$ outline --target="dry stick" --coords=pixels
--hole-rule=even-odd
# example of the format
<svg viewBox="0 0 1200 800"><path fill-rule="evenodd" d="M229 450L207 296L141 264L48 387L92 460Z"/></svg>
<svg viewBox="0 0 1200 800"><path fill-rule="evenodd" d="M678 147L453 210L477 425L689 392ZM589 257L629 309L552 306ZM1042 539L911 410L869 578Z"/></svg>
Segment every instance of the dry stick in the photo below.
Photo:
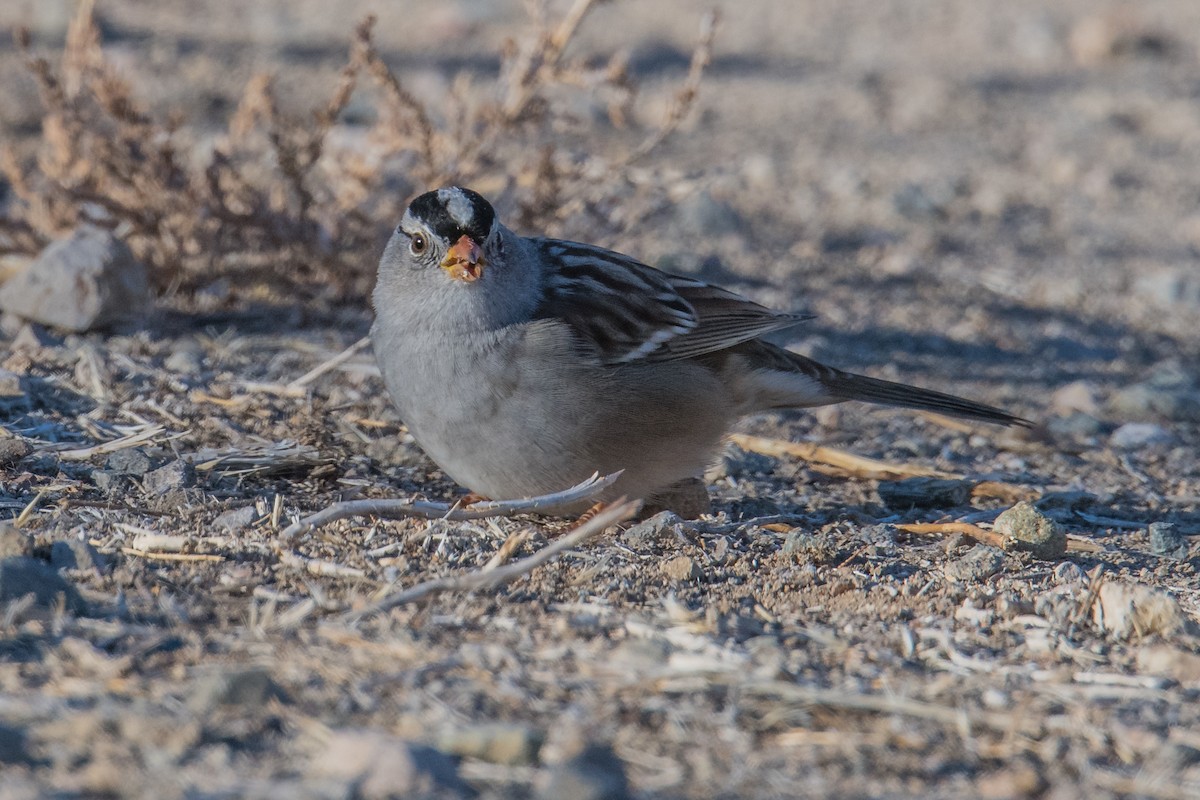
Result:
<svg viewBox="0 0 1200 800"><path fill-rule="evenodd" d="M1015 542L1005 535L964 522L949 522L947 523L915 523L894 525L897 529L910 533L924 535L945 535L962 534L984 544L994 546L1004 550L1012 550ZM1068 535L1066 548L1068 551L1093 553L1104 552L1104 548L1083 538Z"/></svg>
<svg viewBox="0 0 1200 800"><path fill-rule="evenodd" d="M926 535L962 534L984 544L1007 550L1013 546L1010 539L1002 534L984 529L970 523L956 522L948 523L926 523L898 524L894 526L899 530L910 533Z"/></svg>
<svg viewBox="0 0 1200 800"><path fill-rule="evenodd" d="M287 384L288 389L301 389L307 386L320 376L344 363L370 344L370 337L363 337L340 353L324 362L303 375Z"/></svg>
<svg viewBox="0 0 1200 800"><path fill-rule="evenodd" d="M137 433L89 447L61 451L56 454L60 460L75 461L87 460L96 455L101 455L136 446L159 435L165 431L165 427L156 425Z"/></svg>
<svg viewBox="0 0 1200 800"><path fill-rule="evenodd" d="M690 111L695 102L705 70L711 64L713 44L720 19L719 13L715 9L705 14L701 21L699 38L693 51L688 74L676 95L666 117L658 130L637 148L625 161L627 165L645 156L656 148L672 135Z"/></svg>
<svg viewBox="0 0 1200 800"><path fill-rule="evenodd" d="M518 500L480 502L464 508L436 502L404 500L360 500L335 503L322 510L293 522L280 535L283 542L290 543L300 536L316 528L337 520L355 516L370 515L386 518L400 518L413 517L429 519L467 520L527 513L549 514L554 511L594 497L614 483L622 473L618 472L602 477L596 473L581 483L562 492Z"/></svg>
<svg viewBox="0 0 1200 800"><path fill-rule="evenodd" d="M824 446L734 433L729 440L744 450L774 457L790 456L809 461L826 464L850 471L860 477L891 479L915 477L933 477L947 479L962 479L964 475L940 471L914 464L890 463L855 455Z"/></svg>
<svg viewBox="0 0 1200 800"><path fill-rule="evenodd" d="M493 588L527 574L564 551L579 545L615 524L633 516L641 505L640 501L627 501L621 498L573 530L532 555L504 566L430 580L389 596L361 610L342 615L344 621L354 624L366 617L385 612L404 604L418 601L436 593L456 591L471 591Z"/></svg>

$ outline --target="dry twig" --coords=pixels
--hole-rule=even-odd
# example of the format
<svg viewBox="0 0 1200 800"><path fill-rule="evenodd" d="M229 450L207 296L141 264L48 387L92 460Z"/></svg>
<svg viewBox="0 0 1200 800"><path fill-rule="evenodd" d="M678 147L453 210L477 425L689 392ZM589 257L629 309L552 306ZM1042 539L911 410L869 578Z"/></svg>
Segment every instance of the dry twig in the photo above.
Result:
<svg viewBox="0 0 1200 800"><path fill-rule="evenodd" d="M417 602L437 593L460 591L473 591L493 588L527 574L563 552L579 545L617 523L633 516L640 506L640 501L627 501L621 498L574 529L532 555L510 564L489 569L485 568L469 573L430 580L384 598L363 609L346 614L344 619L351 624L407 603Z"/></svg>
<svg viewBox="0 0 1200 800"><path fill-rule="evenodd" d="M728 439L744 450L774 457L795 457L811 462L828 465L842 471L849 476L861 479L901 479L915 477L932 477L946 479L961 479L963 475L936 470L919 465L902 463L891 463L859 456L819 445L739 434L734 434Z"/></svg>

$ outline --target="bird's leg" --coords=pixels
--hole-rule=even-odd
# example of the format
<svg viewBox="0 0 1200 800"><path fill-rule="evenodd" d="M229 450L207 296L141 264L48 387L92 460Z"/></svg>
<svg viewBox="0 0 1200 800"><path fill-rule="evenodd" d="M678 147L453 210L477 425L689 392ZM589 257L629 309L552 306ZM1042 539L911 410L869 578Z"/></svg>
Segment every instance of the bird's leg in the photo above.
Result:
<svg viewBox="0 0 1200 800"><path fill-rule="evenodd" d="M602 501L598 501L585 510L569 528L565 532L576 529L594 517L607 507L608 503Z"/></svg>
<svg viewBox="0 0 1200 800"><path fill-rule="evenodd" d="M489 498L474 492L469 492L458 501L458 505L463 508L465 508L477 503L489 501Z"/></svg>

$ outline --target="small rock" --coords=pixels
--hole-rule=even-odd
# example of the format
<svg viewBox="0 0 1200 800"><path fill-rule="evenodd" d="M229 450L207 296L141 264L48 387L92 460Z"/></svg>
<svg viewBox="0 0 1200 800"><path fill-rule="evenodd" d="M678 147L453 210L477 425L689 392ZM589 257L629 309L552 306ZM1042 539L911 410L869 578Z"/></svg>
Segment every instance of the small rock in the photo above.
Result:
<svg viewBox="0 0 1200 800"><path fill-rule="evenodd" d="M1181 560L1186 559L1189 551L1189 543L1187 539L1176 527L1173 523L1161 522L1155 522L1150 525L1148 531L1151 552L1157 555Z"/></svg>
<svg viewBox="0 0 1200 800"><path fill-rule="evenodd" d="M473 794L459 775L456 762L449 756L431 747L413 744L393 736L369 730L340 729L334 731L312 760L311 769L317 775L354 781L352 796L366 800L387 800L411 797L446 796L447 791L463 798Z"/></svg>
<svg viewBox="0 0 1200 800"><path fill-rule="evenodd" d="M1056 522L1040 512L1026 501L1022 501L998 515L993 527L995 531L1008 537L1020 549L1032 552L1035 557L1048 560L1061 558L1066 552L1067 544L1066 534Z"/></svg>
<svg viewBox="0 0 1200 800"><path fill-rule="evenodd" d="M27 443L22 439L15 437L5 437L0 439L0 468L10 468L30 453L31 449Z"/></svg>
<svg viewBox="0 0 1200 800"><path fill-rule="evenodd" d="M278 685L274 682L269 671L263 667L252 666L237 668L223 669L206 674L198 680L194 687L188 705L198 713L208 712L222 706L235 706L247 709L254 709L262 706L272 699L283 699L285 695Z"/></svg>
<svg viewBox="0 0 1200 800"><path fill-rule="evenodd" d="M50 561L52 566L57 569L69 569L92 570L103 573L107 566L107 560L87 541L76 538L55 541L51 546Z"/></svg>
<svg viewBox="0 0 1200 800"><path fill-rule="evenodd" d="M1069 383L1059 388L1051 395L1050 408L1054 413L1064 416L1080 413L1089 416L1094 417L1100 413L1099 391L1093 382L1080 380Z"/></svg>
<svg viewBox="0 0 1200 800"><path fill-rule="evenodd" d="M948 579L956 582L971 583L981 582L1001 571L1004 565L1004 553L997 548L981 544L977 544L963 556L945 564L942 570Z"/></svg>
<svg viewBox="0 0 1200 800"><path fill-rule="evenodd" d="M787 534L781 549L784 554L794 556L797 560L801 560L811 563L823 564L837 559L839 551L837 546L837 542L827 535L815 535L796 528Z"/></svg>
<svg viewBox="0 0 1200 800"><path fill-rule="evenodd" d="M1175 598L1165 591L1144 585L1115 581L1107 581L1100 586L1092 611L1095 622L1103 630L1120 638L1158 634L1169 636L1184 632L1187 627L1187 618Z"/></svg>
<svg viewBox="0 0 1200 800"><path fill-rule="evenodd" d="M634 525L621 534L621 540L627 545L635 549L642 550L652 549L665 544L663 540L669 538L673 543L677 536L682 537L684 530L688 527L687 522L674 512L667 510L658 513L645 520Z"/></svg>
<svg viewBox="0 0 1200 800"><path fill-rule="evenodd" d="M123 487L127 480L125 476L119 475L109 470L96 469L92 471L91 476L93 482L98 489L106 494L115 492Z"/></svg>
<svg viewBox="0 0 1200 800"><path fill-rule="evenodd" d="M32 538L19 529L10 521L10 520L0 521L0 559L5 559L14 556L27 556L32 554L33 546Z"/></svg>
<svg viewBox="0 0 1200 800"><path fill-rule="evenodd" d="M1111 446L1120 449L1130 450L1171 444L1174 440L1174 436L1167 430L1159 425L1148 423L1128 423L1118 428L1110 435L1109 442Z"/></svg>
<svg viewBox="0 0 1200 800"><path fill-rule="evenodd" d="M529 765L537 762L538 754L544 738L541 733L526 725L518 723L496 723L475 726L470 728L449 732L438 740L438 748L454 755L479 759L487 762L509 766Z"/></svg>
<svg viewBox="0 0 1200 800"><path fill-rule="evenodd" d="M150 495L159 496L165 495L173 490L188 488L195 484L196 476L194 466L189 462L182 459L178 459L166 465L145 474L142 482L144 490Z"/></svg>
<svg viewBox="0 0 1200 800"><path fill-rule="evenodd" d="M134 256L125 244L107 230L83 225L66 238L52 243L24 270L0 286L0 307L25 318L72 331L80 332L143 316L151 301L147 270Z"/></svg>
<svg viewBox="0 0 1200 800"><path fill-rule="evenodd" d="M973 484L967 481L918 477L897 481L880 481L877 490L882 501L891 508L901 509L920 508L951 508L964 505L969 501Z"/></svg>
<svg viewBox="0 0 1200 800"><path fill-rule="evenodd" d="M146 474L152 468L152 460L142 448L127 448L111 453L106 460L105 465L108 470L118 475L126 475L138 477Z"/></svg>
<svg viewBox="0 0 1200 800"><path fill-rule="evenodd" d="M1080 566L1071 561L1064 561L1056 566L1053 572L1053 575L1057 583L1063 584L1078 583L1084 580L1085 574Z"/></svg>
<svg viewBox="0 0 1200 800"><path fill-rule="evenodd" d="M631 796L624 765L609 746L592 744L574 757L551 768L549 779L537 796L543 800L628 800Z"/></svg>
<svg viewBox="0 0 1200 800"><path fill-rule="evenodd" d="M681 555L666 561L662 566L663 573L670 579L678 582L696 580L703 574L691 557Z"/></svg>
<svg viewBox="0 0 1200 800"><path fill-rule="evenodd" d="M17 556L3 559L0 563L0 602L15 600L29 594L34 595L36 605L45 608L54 608L58 603L60 597L65 597L67 610L75 614L87 614L87 605L74 586L55 569L43 561L29 557Z"/></svg>
<svg viewBox="0 0 1200 800"><path fill-rule="evenodd" d="M212 524L214 528L222 529L232 533L239 531L251 525L259 516L256 508L252 504L238 508L227 510L214 519Z"/></svg>

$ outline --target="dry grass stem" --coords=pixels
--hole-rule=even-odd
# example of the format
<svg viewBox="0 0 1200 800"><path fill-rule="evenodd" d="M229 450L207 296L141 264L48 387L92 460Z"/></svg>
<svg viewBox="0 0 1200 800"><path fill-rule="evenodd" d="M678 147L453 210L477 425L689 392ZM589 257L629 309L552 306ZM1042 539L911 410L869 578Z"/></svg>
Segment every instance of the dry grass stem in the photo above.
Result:
<svg viewBox="0 0 1200 800"><path fill-rule="evenodd" d="M325 361L303 375L287 384L289 389L303 389L321 376L343 364L355 355L369 346L371 342L369 337L363 337L350 346L346 348L340 353Z"/></svg>
<svg viewBox="0 0 1200 800"><path fill-rule="evenodd" d="M913 464L891 463L855 455L824 446L741 434L730 435L729 440L744 450L774 457L793 457L814 463L827 465L841 471L846 476L861 479L874 479L889 480L916 477L931 477L945 479L962 479L962 474L945 472Z"/></svg>
<svg viewBox="0 0 1200 800"><path fill-rule="evenodd" d="M640 501L627 501L622 498L532 555L513 563L489 569L485 568L469 573L430 580L384 598L363 609L346 614L344 620L353 624L367 617L386 612L403 604L417 602L435 594L447 592L466 592L493 588L527 574L565 551L578 546L615 524L633 516L640 507Z"/></svg>
<svg viewBox="0 0 1200 800"><path fill-rule="evenodd" d="M270 74L252 77L221 135L205 143L171 118L159 119L148 110L105 55L91 0L79 4L58 64L33 54L28 33L18 33L17 41L45 108L40 146L35 162L23 161L12 148L0 148L0 170L13 194L0 216L0 253L33 253L84 221L116 230L150 270L159 291L191 290L211 283L224 272L301 286L332 297L364 294L381 233L393 227L408 196L437 184L478 182L513 195L516 219L550 225L570 200L621 196L628 187L621 173L601 168L593 133L575 126L580 142L566 140L558 133L575 119L561 92L604 92L630 100L636 90L617 55L603 69L593 69L563 56L597 0L577 0L559 20L537 10L525 37L502 54L500 75L492 87L475 87L465 78L455 83L443 115L434 115L390 68L372 39L373 16L356 26L345 65L331 93L303 115L284 112ZM669 137L692 105L710 54L713 26L709 16L689 73L665 121L639 153ZM351 99L364 85L375 90L374 120L350 148L330 132L349 126L342 118Z"/></svg>

